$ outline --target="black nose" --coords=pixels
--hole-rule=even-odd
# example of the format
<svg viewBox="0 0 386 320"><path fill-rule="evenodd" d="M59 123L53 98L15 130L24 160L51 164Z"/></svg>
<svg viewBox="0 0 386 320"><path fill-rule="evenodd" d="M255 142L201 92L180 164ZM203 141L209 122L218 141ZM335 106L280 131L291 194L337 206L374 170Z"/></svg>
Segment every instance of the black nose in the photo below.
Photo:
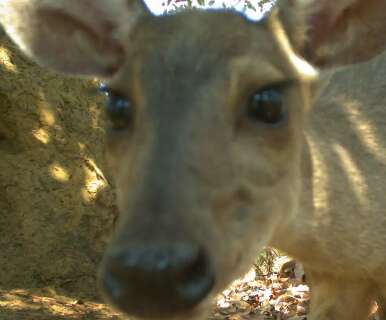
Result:
<svg viewBox="0 0 386 320"><path fill-rule="evenodd" d="M103 291L112 304L130 315L141 317L160 317L173 315L191 309L205 298L212 289L214 282L214 274L206 251L199 247L184 243L173 243L173 244L139 245L122 248L106 256L102 269L100 282Z"/></svg>

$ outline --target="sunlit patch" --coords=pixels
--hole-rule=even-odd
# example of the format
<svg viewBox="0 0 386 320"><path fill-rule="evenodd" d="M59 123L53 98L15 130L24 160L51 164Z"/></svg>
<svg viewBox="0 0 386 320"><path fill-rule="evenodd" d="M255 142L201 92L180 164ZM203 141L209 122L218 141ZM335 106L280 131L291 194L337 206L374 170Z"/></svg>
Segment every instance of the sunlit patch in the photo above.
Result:
<svg viewBox="0 0 386 320"><path fill-rule="evenodd" d="M49 133L48 135L47 131L42 128L38 128L40 129L33 130L32 133L35 138L40 142L44 144L47 144L50 140Z"/></svg>
<svg viewBox="0 0 386 320"><path fill-rule="evenodd" d="M51 175L54 179L60 182L66 182L68 181L70 176L69 175L68 171L59 165L58 164L54 164L49 167L49 170L51 174Z"/></svg>
<svg viewBox="0 0 386 320"><path fill-rule="evenodd" d="M328 188L329 180L327 167L323 158L322 154L315 143L312 137L308 137L308 142L310 149L310 154L312 155L313 185L313 202L315 209L316 214L321 218L327 211L329 206L328 195ZM320 220L318 219L314 219L314 223L318 224Z"/></svg>
<svg viewBox="0 0 386 320"><path fill-rule="evenodd" d="M368 187L364 176L362 175L360 170L354 161L347 149L346 149L340 145L336 144L333 147L335 151L342 163L341 167L345 171L347 179L351 182L350 185L355 193L356 197L360 203L360 204L364 205L368 205Z"/></svg>
<svg viewBox="0 0 386 320"><path fill-rule="evenodd" d="M90 202L96 199L97 193L107 185L107 181L102 172L95 163L93 159L87 158L85 159L86 165L84 166L85 178L85 185L82 189L82 194L83 198L86 202Z"/></svg>
<svg viewBox="0 0 386 320"><path fill-rule="evenodd" d="M14 295L11 293L7 294L2 295L2 300L0 300L0 308L5 309L5 308L16 311L25 309L26 310L32 309L31 308L30 304L31 303L22 301L18 295L20 295L21 294Z"/></svg>
<svg viewBox="0 0 386 320"><path fill-rule="evenodd" d="M42 109L40 112L40 118L42 122L46 125L51 126L55 124L55 118L53 112L50 111L46 109Z"/></svg>
<svg viewBox="0 0 386 320"><path fill-rule="evenodd" d="M11 61L10 53L9 50L3 47L0 47L0 59L1 63L6 70L12 72L17 72L17 68L15 64Z"/></svg>
<svg viewBox="0 0 386 320"><path fill-rule="evenodd" d="M343 107L345 112L348 116L347 118L350 122L352 124L352 128L356 131L359 138L363 145L376 159L386 165L386 154L383 149L385 149L375 131L376 126L363 114L362 110L365 110L359 102L345 97L339 97L337 100L339 104Z"/></svg>
<svg viewBox="0 0 386 320"><path fill-rule="evenodd" d="M78 146L81 151L84 151L85 149L85 144L81 142L78 142Z"/></svg>
<svg viewBox="0 0 386 320"><path fill-rule="evenodd" d="M54 289L48 288L37 289L24 289L0 290L0 299L1 319L20 319L19 314L23 317L26 314L28 319L79 319L84 318L84 314L99 314L101 319L121 319L122 315L112 310L106 305L82 299L81 302L73 297L61 295Z"/></svg>
<svg viewBox="0 0 386 320"><path fill-rule="evenodd" d="M55 112L53 107L48 103L47 104L47 99L45 94L43 90L41 90L38 95L40 99L38 100L37 107L39 111L40 119L41 123L44 125L49 126L53 126L55 123Z"/></svg>

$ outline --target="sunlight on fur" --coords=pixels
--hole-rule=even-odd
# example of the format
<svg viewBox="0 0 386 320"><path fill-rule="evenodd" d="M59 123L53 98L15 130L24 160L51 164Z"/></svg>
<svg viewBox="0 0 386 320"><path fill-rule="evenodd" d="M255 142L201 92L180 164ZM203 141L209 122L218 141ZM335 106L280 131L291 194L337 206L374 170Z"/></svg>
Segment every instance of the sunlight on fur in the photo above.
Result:
<svg viewBox="0 0 386 320"><path fill-rule="evenodd" d="M362 105L358 102L349 98L341 96L342 97L337 98L338 103L341 105L348 116L347 119L352 124L352 128L357 132L359 138L364 146L376 159L386 165L386 155L383 151L385 147L381 145L379 137L375 131L375 127L363 113L363 109Z"/></svg>
<svg viewBox="0 0 386 320"><path fill-rule="evenodd" d="M310 149L312 155L313 169L314 170L313 175L314 176L313 181L314 194L315 196L313 200L314 201L314 205L318 210L314 211L319 215L324 215L329 208L328 193L329 178L327 172L327 168L322 154L313 140L312 137L309 137L308 141ZM319 219L315 219L314 223L318 223Z"/></svg>
<svg viewBox="0 0 386 320"><path fill-rule="evenodd" d="M363 206L368 205L368 187L365 178L356 164L353 158L350 154L347 149L340 145L336 144L333 147L335 151L342 163L341 168L346 172L346 176L349 181L351 186L355 193L357 199Z"/></svg>

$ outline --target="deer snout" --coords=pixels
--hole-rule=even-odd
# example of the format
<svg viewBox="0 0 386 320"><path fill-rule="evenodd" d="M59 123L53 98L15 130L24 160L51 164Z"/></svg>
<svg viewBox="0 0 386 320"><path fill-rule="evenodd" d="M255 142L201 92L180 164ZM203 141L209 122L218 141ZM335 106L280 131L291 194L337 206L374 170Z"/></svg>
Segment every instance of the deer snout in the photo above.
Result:
<svg viewBox="0 0 386 320"><path fill-rule="evenodd" d="M139 317L154 318L166 317L188 311L200 303L210 292L214 284L214 273L207 252L200 246L187 243L164 243L149 245L131 245L112 252L106 257L103 265L100 279L102 290L109 300L117 307L128 314Z"/></svg>

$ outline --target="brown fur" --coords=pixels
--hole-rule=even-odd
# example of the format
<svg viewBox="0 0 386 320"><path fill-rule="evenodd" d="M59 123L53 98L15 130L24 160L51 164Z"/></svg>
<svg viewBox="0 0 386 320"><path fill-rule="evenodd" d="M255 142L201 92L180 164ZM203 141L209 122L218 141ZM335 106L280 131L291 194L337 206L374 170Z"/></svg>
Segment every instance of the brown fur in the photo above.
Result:
<svg viewBox="0 0 386 320"><path fill-rule="evenodd" d="M263 23L251 23L237 14L221 11L211 12L189 11L166 17L138 16L136 25L125 37L125 62L116 73L110 69L109 88L129 98L135 108L129 129L108 134L108 155L118 192L118 204L121 216L111 248L122 247L133 241L147 244L158 241L199 243L208 250L216 275L215 287L207 300L183 315L171 314L169 318L200 319L205 317L210 299L248 269L259 249L266 245L272 245L285 251L302 261L311 280L312 293L311 320L364 320L368 314L371 301L380 293L385 295L386 229L384 181L385 148L382 137L386 136L385 109L382 104L385 54L363 64L344 68L328 75L330 80L311 107L313 83L322 83L324 76L295 54L304 51L304 37L291 25L298 22L304 30L311 30L314 15L332 8L328 6L309 11L309 5L288 9L295 1L283 1ZM252 121L246 115L246 102L256 91L274 83L285 83L283 95L289 114L288 123L277 127L268 127ZM323 65L351 63L378 53L383 44L377 44L377 48L360 55L355 54L340 62L340 53L322 58ZM331 39L318 33L308 49L315 53L323 46L337 47L336 36ZM95 65L95 75L106 76L103 61ZM303 24L293 17L294 13L304 16ZM342 16L339 10L334 17Z"/></svg>

